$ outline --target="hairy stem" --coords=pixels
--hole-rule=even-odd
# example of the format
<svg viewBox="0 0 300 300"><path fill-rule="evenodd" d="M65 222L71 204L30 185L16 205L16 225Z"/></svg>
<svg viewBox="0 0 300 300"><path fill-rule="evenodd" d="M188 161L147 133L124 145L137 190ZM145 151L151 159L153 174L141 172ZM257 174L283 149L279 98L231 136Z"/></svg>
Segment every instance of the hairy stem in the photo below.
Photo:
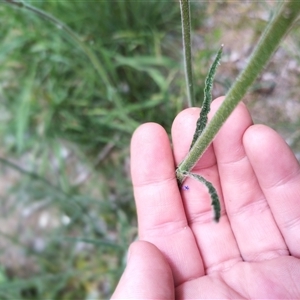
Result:
<svg viewBox="0 0 300 300"><path fill-rule="evenodd" d="M181 15L182 35L183 44L184 60L185 73L187 89L188 105L190 107L194 106L195 104L194 98L193 83L192 65L191 60L191 42L190 33L191 29L190 14L190 5L189 0L179 0L180 2Z"/></svg>
<svg viewBox="0 0 300 300"><path fill-rule="evenodd" d="M279 45L281 40L287 33L300 13L300 1L289 0L281 3L278 12L274 17L265 30L256 48L250 58L249 62L246 67L236 80L234 84L228 92L224 101L202 134L197 140L192 148L177 170L177 176L179 183L182 183L185 177L182 172L191 170L208 147L218 132L221 127L237 105L242 99L248 89L263 69Z"/></svg>

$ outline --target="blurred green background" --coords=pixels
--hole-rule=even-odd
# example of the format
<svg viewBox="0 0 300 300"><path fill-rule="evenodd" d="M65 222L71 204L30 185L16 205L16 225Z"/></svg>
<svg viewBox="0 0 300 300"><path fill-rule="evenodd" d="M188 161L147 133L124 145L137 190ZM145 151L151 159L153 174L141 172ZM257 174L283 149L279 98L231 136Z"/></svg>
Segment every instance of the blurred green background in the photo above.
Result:
<svg viewBox="0 0 300 300"><path fill-rule="evenodd" d="M127 246L137 237L137 226L129 170L129 146L132 133L141 124L148 121L161 123L169 134L172 122L177 113L186 107L179 5L177 1L104 1L38 0L25 2L41 10L34 12L5 1L0 1L0 201L0 299L104 299L110 296L125 266ZM200 107L205 76L219 45L224 43L224 56L216 77L214 97L225 94L237 75L243 68L264 27L272 15L273 3L269 1L252 2L212 1L192 1L194 69L197 99ZM257 81L245 99L255 122L264 123L278 130L291 146L300 160L300 53L300 26L295 26L264 72ZM42 16L42 11L53 17L52 21Z"/></svg>

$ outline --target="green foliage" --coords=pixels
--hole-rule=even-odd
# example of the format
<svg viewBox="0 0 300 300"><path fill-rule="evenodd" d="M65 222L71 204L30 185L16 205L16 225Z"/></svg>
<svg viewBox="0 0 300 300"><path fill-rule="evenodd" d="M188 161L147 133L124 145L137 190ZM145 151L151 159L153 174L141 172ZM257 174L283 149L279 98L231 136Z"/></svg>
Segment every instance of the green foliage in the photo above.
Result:
<svg viewBox="0 0 300 300"><path fill-rule="evenodd" d="M109 297L124 267L128 245L137 237L135 210L128 167L129 145L132 132L141 123L149 121L158 122L169 131L174 116L185 107L184 100L185 88L182 69L181 37L179 4L171 1L43 1L26 1L43 12L33 12L24 7L18 9L11 0L0 3L0 125L1 181L5 183L1 190L0 231L1 260L0 299L100 299ZM202 83L212 57L222 35L221 25L205 38L194 55L197 59L196 71L198 81L195 87L196 96L202 93ZM206 7L215 4L199 1L191 3L193 25L202 36L202 25L206 23ZM56 19L45 18L44 12ZM226 8L226 3L220 8Z"/></svg>
<svg viewBox="0 0 300 300"><path fill-rule="evenodd" d="M1 229L0 234L5 243L3 250L3 259L14 249L22 252L30 267L11 261L2 262L5 281L0 282L0 299L88 299L109 297L123 269L128 245L136 238L136 217L128 167L129 144L132 133L137 126L146 121L158 122L169 129L174 117L182 108L180 69L181 61L180 46L180 15L179 6L171 2L153 1L100 1L95 2L77 1L31 1L35 7L19 8L15 5L0 4L1 27L0 32L0 83L1 117L0 136L3 143L1 153L1 169L3 177L14 176L13 183L2 198L1 220L8 223L11 219L21 231L20 235Z"/></svg>
<svg viewBox="0 0 300 300"><path fill-rule="evenodd" d="M179 65L175 60L165 58L166 51L162 45L173 42L164 29L164 24L177 20L179 15L178 8L172 4L155 2L141 3L117 1L113 4L107 1L102 1L90 7L86 3L79 1L69 4L57 1L52 4L41 1L41 9L52 9L51 13L59 18L62 16L66 24L79 35L81 40L97 55L97 59L105 73L99 79L89 60L82 51L80 45L75 43L65 31L23 9L13 13L11 8L5 8L3 15L7 12L17 15L18 23L14 25L15 31L1 37L9 46L13 40L18 51L10 52L10 59L3 59L2 68L14 72L13 67L6 65L14 58L20 72L18 78L11 79L14 88L6 92L7 102L18 93L25 93L23 88L18 84L22 78L28 78L28 82L24 83L28 93L34 92L36 96L30 102L23 100L16 108L16 112L26 106L28 113L23 113L16 126L18 140L16 144L20 149L20 140L26 131L30 130L31 134L38 135L29 125L35 125L36 130L42 123L40 130L47 136L59 135L86 146L89 150L105 144L112 139L116 130L126 137L126 141L135 128L144 120L150 120L155 115L146 107L156 107L164 112L160 122L168 126L175 111L168 92L168 88ZM29 34L21 31L23 27L28 28ZM103 78L109 78L110 89L107 82L103 82ZM87 21L88 26L81 27ZM27 61L22 60L27 54ZM31 83L36 87L30 87ZM7 28L5 23L2 27ZM173 35L178 33L174 30Z"/></svg>

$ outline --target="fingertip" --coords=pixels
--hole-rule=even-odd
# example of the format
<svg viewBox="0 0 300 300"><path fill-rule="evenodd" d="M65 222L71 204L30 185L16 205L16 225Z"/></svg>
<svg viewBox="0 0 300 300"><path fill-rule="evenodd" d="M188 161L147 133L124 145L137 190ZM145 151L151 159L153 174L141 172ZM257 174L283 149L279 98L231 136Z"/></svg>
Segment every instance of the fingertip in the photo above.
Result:
<svg viewBox="0 0 300 300"><path fill-rule="evenodd" d="M181 162L187 154L190 148L190 147L196 127L196 123L200 115L201 108L193 107L184 110L179 113L174 120L172 127L172 140L174 147L174 157L177 164ZM202 168L207 168L215 163L215 157L212 150L212 146L210 146L204 154L200 161L197 165L197 167ZM225 97L222 96L217 98L213 101L211 106L212 110L208 115L208 119L211 119L212 116L223 101Z"/></svg>
<svg viewBox="0 0 300 300"><path fill-rule="evenodd" d="M220 129L215 138L213 142L214 147L217 158L219 164L225 164L241 160L245 156L245 152L243 144L243 136L247 128L253 124L251 116L246 106L243 102L240 102L228 118ZM212 115L216 112L224 99L220 98L216 103L212 109Z"/></svg>
<svg viewBox="0 0 300 300"><path fill-rule="evenodd" d="M274 149L283 143L285 143L281 137L274 130L267 126L262 124L256 124L247 128L243 136L243 143L248 156L251 158L252 162L259 162L264 154L266 153L270 154Z"/></svg>
<svg viewBox="0 0 300 300"><path fill-rule="evenodd" d="M266 188L273 186L283 180L286 180L299 172L299 164L294 154L283 138L274 130L267 126L260 124L249 126L243 137L243 141L246 153L261 184Z"/></svg>
<svg viewBox="0 0 300 300"><path fill-rule="evenodd" d="M149 242L141 240L140 240L133 242L130 246L128 250L128 255L127 262L128 262L132 259L130 258L144 259L148 257L152 257L156 259L161 260L159 265L163 264L167 264L167 262L160 251L159 250L155 245Z"/></svg>
<svg viewBox="0 0 300 300"><path fill-rule="evenodd" d="M265 135L265 131L269 131L269 129L273 130L272 129L262 124L255 124L251 126L250 126L244 134L243 139L245 145L252 145L250 144L254 142L254 143L263 136Z"/></svg>
<svg viewBox="0 0 300 300"><path fill-rule="evenodd" d="M172 276L171 268L162 252L153 244L147 241L139 240L132 243L129 248L128 253L128 262L135 260L136 265L144 265L148 266L145 268L149 269L154 269L160 272L166 272Z"/></svg>
<svg viewBox="0 0 300 300"><path fill-rule="evenodd" d="M175 118L172 125L172 135L175 134L180 131L184 131L188 132L192 130L193 134L193 131L196 127L196 122L199 117L200 111L200 107L191 107L186 109L185 109L178 114ZM226 98L223 96L217 98L212 102L211 107L212 112L214 113L218 108L224 100ZM191 135L191 140L192 138L192 134Z"/></svg>
<svg viewBox="0 0 300 300"><path fill-rule="evenodd" d="M128 259L126 268L114 293L111 299L174 299L174 286L172 272L170 267L163 255L158 249L157 247L150 243L145 241L137 241L132 243L129 249Z"/></svg>
<svg viewBox="0 0 300 300"><path fill-rule="evenodd" d="M187 121L190 119L194 119L199 117L200 109L201 108L195 107L190 107L192 108L187 108L180 112L178 114L175 118L172 125L172 133L174 130L175 132L177 128L182 126L183 125L187 126L186 125L186 121ZM192 126L196 125L195 124L194 125L191 121Z"/></svg>
<svg viewBox="0 0 300 300"><path fill-rule="evenodd" d="M133 184L137 186L147 183L159 181L166 178L174 177L174 165L172 152L168 136L163 127L155 123L145 123L136 129L132 137L131 144L131 171Z"/></svg>
<svg viewBox="0 0 300 300"><path fill-rule="evenodd" d="M187 108L179 113L174 120L171 131L172 135L172 140L174 156L175 161L177 165L182 161L187 154L189 150L193 137L196 127L196 123L200 113L200 108Z"/></svg>
<svg viewBox="0 0 300 300"><path fill-rule="evenodd" d="M182 142L183 141L186 146L185 148L188 148L192 140L194 131L195 131L196 126L196 122L199 117L200 112L200 108L192 107L194 108L188 108L180 112L175 118L173 122L171 131L173 144L178 144L177 140L178 141Z"/></svg>
<svg viewBox="0 0 300 300"><path fill-rule="evenodd" d="M164 134L165 132L164 128L160 125L156 123L150 122L141 125L135 130L132 136L131 141L131 148L133 151L135 147L139 147L142 146L145 141L147 142L147 141L151 140L154 135L160 134Z"/></svg>

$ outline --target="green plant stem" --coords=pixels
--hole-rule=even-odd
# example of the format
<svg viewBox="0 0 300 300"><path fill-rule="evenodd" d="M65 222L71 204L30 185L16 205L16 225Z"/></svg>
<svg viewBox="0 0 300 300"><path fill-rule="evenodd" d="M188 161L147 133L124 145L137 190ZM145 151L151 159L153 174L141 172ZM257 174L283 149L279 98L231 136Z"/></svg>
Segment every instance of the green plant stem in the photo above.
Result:
<svg viewBox="0 0 300 300"><path fill-rule="evenodd" d="M227 94L224 101L210 122L196 142L186 157L179 166L176 173L179 184L180 184L184 181L185 177L182 173L185 171L189 172L197 162L211 143L221 127L237 105L242 99L248 89L263 69L279 45L281 40L285 36L292 26L297 17L300 13L300 1L290 0L281 3L277 14L269 24L265 30L256 48L250 58L249 62L244 70L239 76Z"/></svg>
<svg viewBox="0 0 300 300"><path fill-rule="evenodd" d="M190 33L191 29L190 14L190 5L189 0L180 0L181 17L182 33L183 46L184 58L184 62L186 82L187 88L188 106L191 107L195 105L194 97L193 84L192 64L191 61L191 42Z"/></svg>

